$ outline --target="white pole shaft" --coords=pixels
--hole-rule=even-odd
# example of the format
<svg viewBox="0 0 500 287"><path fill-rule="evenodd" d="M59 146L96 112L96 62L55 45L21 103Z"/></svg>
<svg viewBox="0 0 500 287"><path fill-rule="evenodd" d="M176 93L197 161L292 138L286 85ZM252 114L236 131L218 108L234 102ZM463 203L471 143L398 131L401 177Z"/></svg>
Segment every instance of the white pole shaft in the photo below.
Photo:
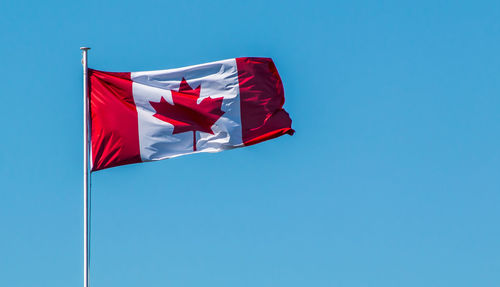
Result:
<svg viewBox="0 0 500 287"><path fill-rule="evenodd" d="M89 194L88 185L88 153L89 155L88 146L88 75L87 56L87 52L90 48L85 47L81 47L82 52L83 56L82 60L83 70L83 133L84 151L83 168L84 172L83 179L84 192L83 196L84 204L84 287L89 287L89 273L88 275L89 268L89 264L88 257L89 253L88 246L89 248L88 241L88 192Z"/></svg>

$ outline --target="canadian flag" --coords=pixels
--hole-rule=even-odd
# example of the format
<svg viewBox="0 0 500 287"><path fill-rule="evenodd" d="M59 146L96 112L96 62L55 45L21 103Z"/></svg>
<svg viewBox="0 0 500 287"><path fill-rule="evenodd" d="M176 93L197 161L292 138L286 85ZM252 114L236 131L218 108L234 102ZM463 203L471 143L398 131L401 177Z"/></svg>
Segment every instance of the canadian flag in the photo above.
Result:
<svg viewBox="0 0 500 287"><path fill-rule="evenodd" d="M254 144L286 134L292 135L291 120L287 112L282 108L284 103L284 93L281 80L273 61L268 58L237 58L175 69L141 72L107 72L89 69L91 161L93 171L127 164L158 160L199 152L215 152Z"/></svg>

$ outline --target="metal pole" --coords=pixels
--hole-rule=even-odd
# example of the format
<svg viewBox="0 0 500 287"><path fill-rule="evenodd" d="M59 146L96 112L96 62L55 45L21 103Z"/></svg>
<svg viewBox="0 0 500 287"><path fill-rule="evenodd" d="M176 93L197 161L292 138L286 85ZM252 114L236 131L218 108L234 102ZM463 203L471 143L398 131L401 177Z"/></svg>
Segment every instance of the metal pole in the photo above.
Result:
<svg viewBox="0 0 500 287"><path fill-rule="evenodd" d="M84 287L88 287L89 275L88 276L89 264L88 257L89 253L88 236L88 196L89 192L88 187L88 176L89 172L88 165L88 153L89 155L88 146L88 76L87 55L87 51L91 48L85 47L81 47L82 52L83 56L82 60L83 70L83 123L84 161L83 165L84 173L83 177L84 195L84 262Z"/></svg>

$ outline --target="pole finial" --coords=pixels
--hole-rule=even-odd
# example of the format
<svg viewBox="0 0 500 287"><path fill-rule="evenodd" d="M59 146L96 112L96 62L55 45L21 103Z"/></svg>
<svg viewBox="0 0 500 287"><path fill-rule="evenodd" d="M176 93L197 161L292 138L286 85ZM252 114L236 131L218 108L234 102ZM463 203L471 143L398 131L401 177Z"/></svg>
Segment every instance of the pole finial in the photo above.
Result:
<svg viewBox="0 0 500 287"><path fill-rule="evenodd" d="M88 47L80 47L80 50L87 51L85 50L89 50L92 48Z"/></svg>

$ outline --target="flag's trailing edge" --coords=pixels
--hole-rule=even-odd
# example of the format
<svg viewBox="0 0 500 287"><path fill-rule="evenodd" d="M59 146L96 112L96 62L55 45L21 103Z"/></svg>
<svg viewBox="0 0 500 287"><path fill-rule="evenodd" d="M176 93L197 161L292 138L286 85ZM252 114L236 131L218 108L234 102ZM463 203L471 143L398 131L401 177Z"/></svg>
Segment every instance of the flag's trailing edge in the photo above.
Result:
<svg viewBox="0 0 500 287"><path fill-rule="evenodd" d="M287 112L282 108L284 103L284 92L281 80L273 61L268 58L238 58L175 69L143 72L106 72L89 69L91 140L91 157L92 171L128 164L164 159L197 152L215 152L254 144L286 134L292 135L291 120Z"/></svg>

